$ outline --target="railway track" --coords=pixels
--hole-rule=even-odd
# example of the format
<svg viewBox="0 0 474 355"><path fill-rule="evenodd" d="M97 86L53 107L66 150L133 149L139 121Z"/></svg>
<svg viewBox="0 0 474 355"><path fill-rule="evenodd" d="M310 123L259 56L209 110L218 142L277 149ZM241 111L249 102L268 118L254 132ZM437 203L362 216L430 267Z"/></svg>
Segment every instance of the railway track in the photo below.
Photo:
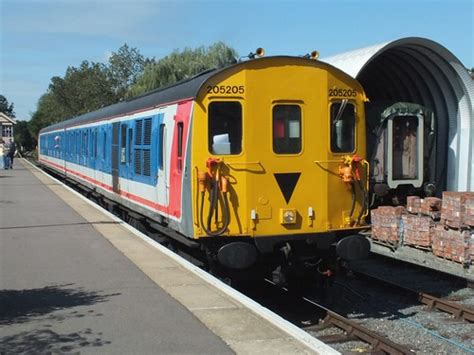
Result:
<svg viewBox="0 0 474 355"><path fill-rule="evenodd" d="M305 296L300 296L302 301L316 307L321 314L323 319L317 324L301 327L306 331L318 332L331 327L337 328L343 332L339 334L318 336L317 338L327 344L339 343L351 341L361 341L370 345L372 353L381 353L398 355L407 354L414 354L411 350L405 346L396 343L387 338L376 333L364 327L356 322L341 315L329 309L323 305ZM264 281L287 293L291 294L288 289L278 286L268 279ZM293 300L291 303L294 304Z"/></svg>
<svg viewBox="0 0 474 355"><path fill-rule="evenodd" d="M371 274L362 271L352 270L352 272L375 281L382 284L387 285L390 287L399 289L412 295L419 302L426 305L428 310L438 310L453 315L455 320L474 323L474 309L461 304L452 302L432 295L427 293L421 292Z"/></svg>

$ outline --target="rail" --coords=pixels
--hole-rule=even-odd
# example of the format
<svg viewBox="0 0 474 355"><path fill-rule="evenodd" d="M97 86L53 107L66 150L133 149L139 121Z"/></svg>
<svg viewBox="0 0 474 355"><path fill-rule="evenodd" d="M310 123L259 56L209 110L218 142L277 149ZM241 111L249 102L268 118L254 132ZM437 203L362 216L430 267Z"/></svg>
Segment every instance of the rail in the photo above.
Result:
<svg viewBox="0 0 474 355"><path fill-rule="evenodd" d="M331 335L318 337L318 339L328 344L338 342L343 342L355 340L360 340L369 344L374 352L383 352L389 354L399 355L406 354L414 354L409 348L391 341L385 337L371 331L354 321L344 317L311 300L304 297L305 300L320 308L326 312L326 317L322 320L320 324L308 326L303 328L305 330L319 331L331 327L336 327L344 331L344 334Z"/></svg>
<svg viewBox="0 0 474 355"><path fill-rule="evenodd" d="M370 344L373 352L379 352L397 355L414 354L409 348L394 342L381 335L375 333L356 322L334 312L322 305L309 298L302 296L301 298L304 302L308 303L322 311L325 316L319 324L312 325L301 327L306 331L319 331L331 327L337 327L345 332L342 334L330 335L316 337L321 341L328 344L345 342L354 340L358 340ZM287 288L278 286L272 280L265 279L266 282L273 285L288 293L290 292Z"/></svg>
<svg viewBox="0 0 474 355"><path fill-rule="evenodd" d="M456 320L462 320L466 322L474 323L474 309L461 304L452 302L426 293L420 292L398 284L361 271L353 270L356 273L377 281L378 282L389 285L392 287L397 288L414 295L420 303L427 305L428 310L439 310L453 315Z"/></svg>

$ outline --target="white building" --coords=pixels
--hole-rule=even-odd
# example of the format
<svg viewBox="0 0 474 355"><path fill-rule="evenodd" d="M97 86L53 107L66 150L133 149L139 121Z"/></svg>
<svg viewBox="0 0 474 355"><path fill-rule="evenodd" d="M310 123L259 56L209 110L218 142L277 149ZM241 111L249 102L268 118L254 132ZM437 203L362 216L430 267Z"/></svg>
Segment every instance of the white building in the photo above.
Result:
<svg viewBox="0 0 474 355"><path fill-rule="evenodd" d="M0 113L0 138L6 143L12 141L13 141L14 133L14 126L16 123L16 121L5 114L1 112Z"/></svg>

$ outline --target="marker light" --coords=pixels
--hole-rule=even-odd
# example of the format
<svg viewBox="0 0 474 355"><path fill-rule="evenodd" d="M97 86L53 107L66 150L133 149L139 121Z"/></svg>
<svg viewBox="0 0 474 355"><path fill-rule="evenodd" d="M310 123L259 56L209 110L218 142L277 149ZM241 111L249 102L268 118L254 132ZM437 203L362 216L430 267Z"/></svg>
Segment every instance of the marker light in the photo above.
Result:
<svg viewBox="0 0 474 355"><path fill-rule="evenodd" d="M315 50L311 52L310 55L310 59L315 60L319 58L319 52Z"/></svg>

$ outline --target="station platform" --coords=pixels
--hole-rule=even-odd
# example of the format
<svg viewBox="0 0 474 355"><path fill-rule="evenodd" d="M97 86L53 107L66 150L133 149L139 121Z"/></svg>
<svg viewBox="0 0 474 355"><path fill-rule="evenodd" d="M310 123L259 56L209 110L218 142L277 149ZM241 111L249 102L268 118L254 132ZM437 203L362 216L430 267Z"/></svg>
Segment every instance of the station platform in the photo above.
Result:
<svg viewBox="0 0 474 355"><path fill-rule="evenodd" d="M315 354L336 354L336 351L308 335L265 309L261 312L249 306L252 302L223 288L220 281L204 276L176 259L170 252L134 232L130 227L22 159L16 159L13 170L0 170L0 353L42 353L159 354Z"/></svg>

